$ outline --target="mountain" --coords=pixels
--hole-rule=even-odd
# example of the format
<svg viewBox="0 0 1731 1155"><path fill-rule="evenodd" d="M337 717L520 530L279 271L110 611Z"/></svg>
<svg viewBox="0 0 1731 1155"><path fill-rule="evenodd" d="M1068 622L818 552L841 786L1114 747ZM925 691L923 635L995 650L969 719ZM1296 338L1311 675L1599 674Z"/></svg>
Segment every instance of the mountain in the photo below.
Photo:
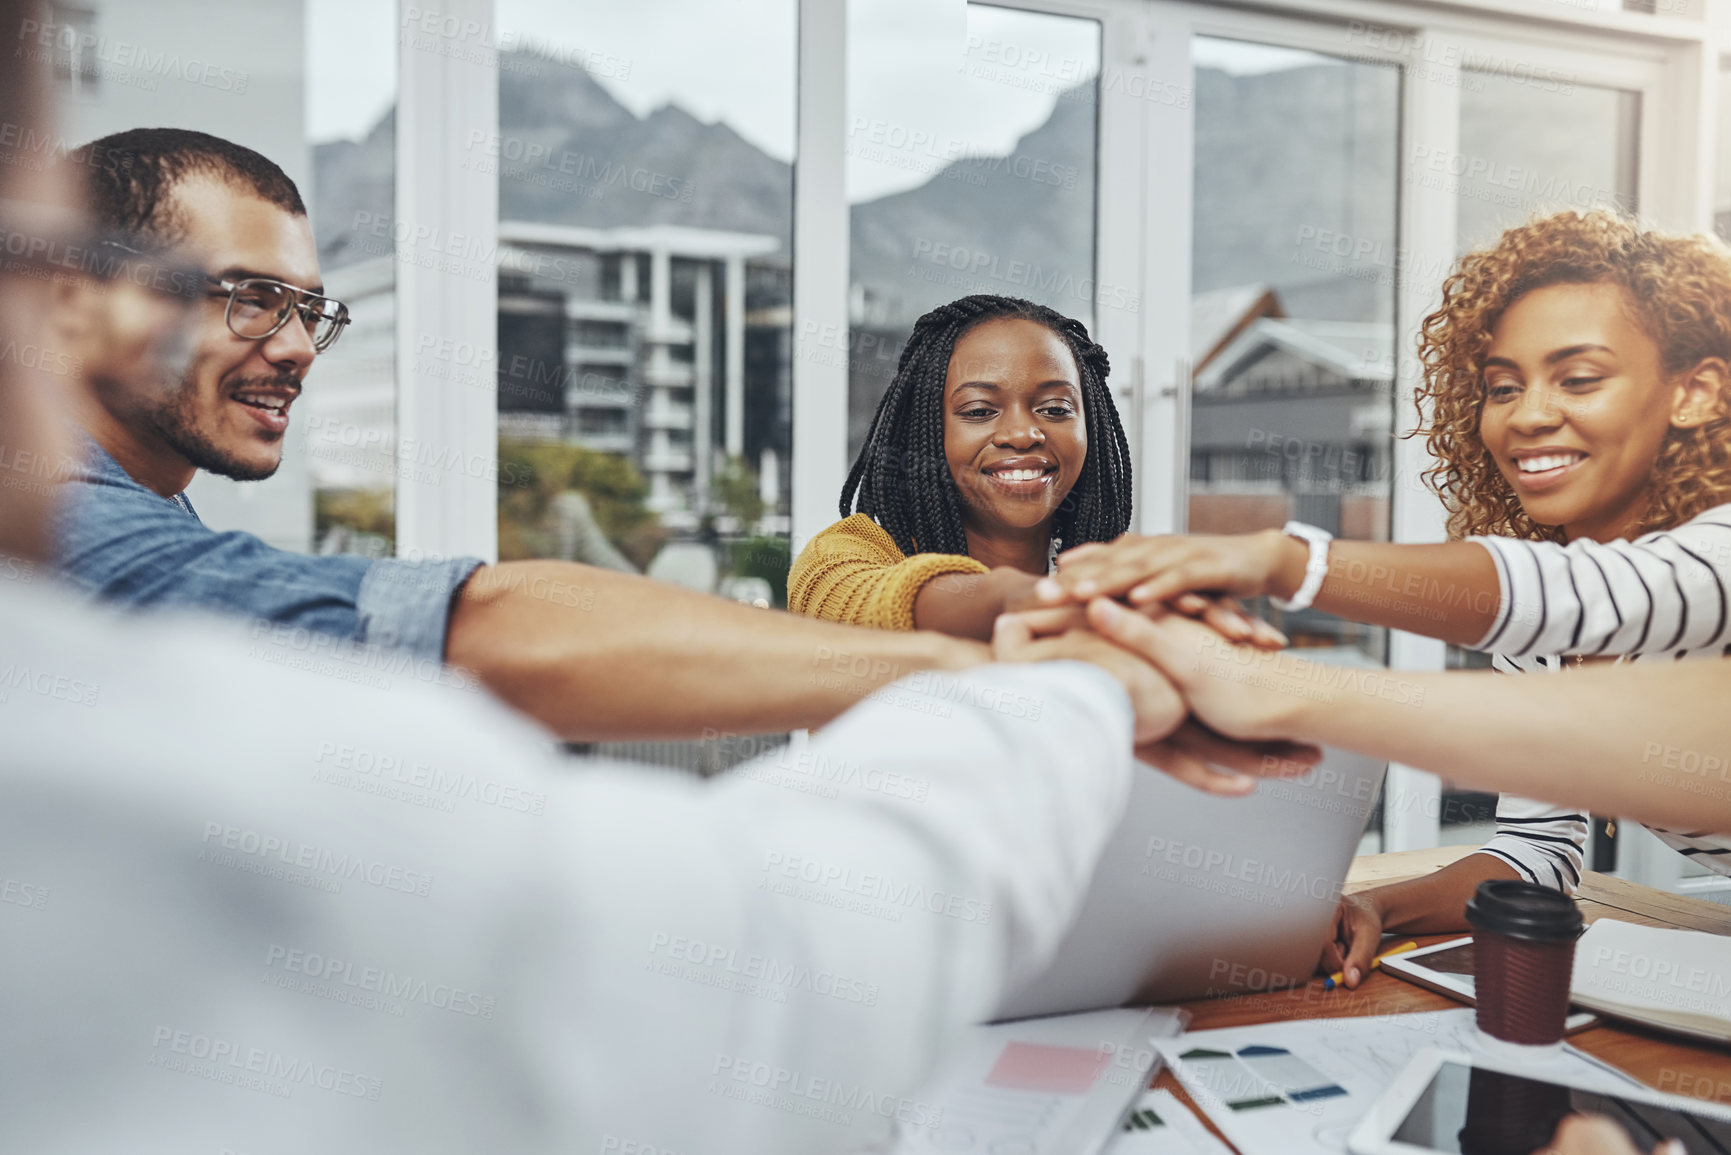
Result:
<svg viewBox="0 0 1731 1155"><path fill-rule="evenodd" d="M1397 70L1354 64L1345 67L1330 63L1238 76L1213 68L1196 69L1193 291L1199 293L1256 283L1273 284L1291 316L1360 322L1392 318L1397 190L1399 79ZM1349 261L1336 252L1368 254Z"/></svg>
<svg viewBox="0 0 1731 1155"><path fill-rule="evenodd" d="M786 252L791 246L792 167L765 154L724 123L705 124L676 106L663 106L640 119L582 69L523 52L500 53L500 140L477 146L463 159L499 167L501 218L595 227L659 223L759 233L777 236ZM389 218L392 212L394 180L394 115L391 111L360 141L338 141L314 146L314 218L321 259L331 268L389 250L387 241L356 229L354 222Z"/></svg>
<svg viewBox="0 0 1731 1155"><path fill-rule="evenodd" d="M967 157L941 165L924 185L854 206L851 212L851 280L865 288L856 319L874 327L905 328L930 308L972 292L1036 298L1066 313L1092 315L1095 187L1095 104L1091 82L1060 95L1048 120L1021 138L1008 156Z"/></svg>
<svg viewBox="0 0 1731 1155"><path fill-rule="evenodd" d="M389 218L393 212L395 160L395 108L391 108L361 141L339 140L313 146L313 189L311 213L320 261L327 270L392 251L388 237L372 236L367 224Z"/></svg>
<svg viewBox="0 0 1731 1155"><path fill-rule="evenodd" d="M1392 298L1386 252L1368 262L1313 261L1303 239L1327 231L1355 239L1393 237L1398 89L1393 70L1322 65L1240 76L1205 67L1197 71L1195 287L1198 292L1248 283L1274 283L1293 315L1361 321L1389 315ZM1048 120L1022 137L1008 156L899 158L932 166L929 180L915 188L851 207L855 322L862 329L901 334L922 311L972 291L1031 297L1088 318L1095 294L1134 291L1134 287L1093 286L1096 107L1091 81L1060 95ZM721 123L707 124L672 104L638 117L582 69L527 53L500 54L500 142L492 149L476 146L473 161L501 165L501 216L512 219L601 227L661 223L769 234L791 249L792 171ZM382 221L392 214L394 115L388 112L364 139L318 145L314 157L314 222L322 259L332 267L389 251L389 241L354 228L359 213ZM1180 222L1149 222L1152 228L1181 227Z"/></svg>

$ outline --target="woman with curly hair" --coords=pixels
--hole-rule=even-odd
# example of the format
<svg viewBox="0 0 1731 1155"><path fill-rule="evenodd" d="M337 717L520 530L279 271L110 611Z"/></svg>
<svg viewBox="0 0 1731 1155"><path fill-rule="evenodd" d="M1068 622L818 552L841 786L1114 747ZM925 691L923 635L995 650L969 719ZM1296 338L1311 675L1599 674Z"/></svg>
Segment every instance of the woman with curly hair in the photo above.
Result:
<svg viewBox="0 0 1731 1155"><path fill-rule="evenodd" d="M790 568L789 610L828 620L893 629L927 628L985 640L998 613L1026 599L1061 547L1110 541L1129 528L1132 479L1127 442L1107 383L1108 357L1081 323L1044 306L1014 298L976 294L939 307L918 318L840 497L841 520L812 539Z"/></svg>
<svg viewBox="0 0 1731 1155"><path fill-rule="evenodd" d="M1037 596L1055 605L1103 594L1147 606L1196 590L1273 598L1286 607L1307 607L1494 652L1493 667L1504 672L1557 672L1593 659L1720 657L1731 651L1731 359L1731 252L1711 237L1668 235L1598 211L1560 213L1507 231L1493 248L1467 255L1443 286L1443 304L1424 321L1419 349L1425 377L1418 393L1421 429L1437 462L1425 477L1448 507L1451 543L1424 545L1331 541L1322 531L1290 522L1284 531L1217 537L1134 537L1070 554ZM1521 878L1571 893L1579 879L1588 827L1587 815L1505 795L1498 806L1498 834L1487 847L1430 876L1345 897L1323 963L1357 985L1383 931L1434 933L1463 928L1465 903L1483 879ZM1665 843L1723 873L1731 873L1731 838L1702 831L1654 830Z"/></svg>

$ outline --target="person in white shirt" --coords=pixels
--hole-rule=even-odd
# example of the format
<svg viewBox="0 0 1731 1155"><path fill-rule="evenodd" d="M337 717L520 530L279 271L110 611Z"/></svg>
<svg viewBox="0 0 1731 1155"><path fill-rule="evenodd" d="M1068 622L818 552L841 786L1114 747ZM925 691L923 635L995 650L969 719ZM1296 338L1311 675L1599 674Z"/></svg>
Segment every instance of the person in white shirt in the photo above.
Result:
<svg viewBox="0 0 1731 1155"><path fill-rule="evenodd" d="M1438 464L1427 475L1449 508L1449 532L1466 540L1428 546L1330 540L1313 526L1239 536L1131 537L1067 554L1043 592L1055 604L1104 593L1151 606L1192 591L1262 596L1492 652L1495 670L1557 673L1599 660L1721 658L1731 646L1731 252L1716 237L1667 235L1604 211L1569 211L1508 230L1494 247L1462 257L1421 337L1423 428ZM1432 933L1464 929L1464 906L1481 880L1514 877L1571 893L1579 880L1590 822L1586 811L1505 793L1497 806L1498 833L1481 851L1427 877L1346 896L1322 964L1355 987L1384 931ZM1709 869L1731 874L1731 838L1683 817L1651 827L1661 840Z"/></svg>
<svg viewBox="0 0 1731 1155"><path fill-rule="evenodd" d="M1186 713L1169 682L1144 661L1090 633L1026 645L1020 658L1091 658L914 675L851 709L797 753L775 754L717 782L556 755L553 736L473 687L293 667L297 656L238 624L160 616L128 618L81 603L41 567L51 496L38 468L66 454L60 404L75 371L149 380L177 353L170 321L185 304L156 290L178 274L137 258L98 285L55 258L83 248L52 167L0 167L0 349L35 348L0 364L0 933L7 947L0 996L0 1150L11 1152L615 1152L621 1155L846 1151L942 1120L917 1087L959 1028L989 1014L1008 987L1040 972L1072 918L1129 789L1132 747L1162 740ZM38 126L35 58L0 76L0 123ZM32 8L0 0L0 28L21 29Z"/></svg>

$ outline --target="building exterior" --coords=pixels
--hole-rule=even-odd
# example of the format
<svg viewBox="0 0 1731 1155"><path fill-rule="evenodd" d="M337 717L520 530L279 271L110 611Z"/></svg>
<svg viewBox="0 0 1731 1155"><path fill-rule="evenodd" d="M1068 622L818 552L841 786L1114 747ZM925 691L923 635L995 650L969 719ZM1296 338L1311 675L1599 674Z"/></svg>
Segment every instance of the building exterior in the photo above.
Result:
<svg viewBox="0 0 1731 1155"><path fill-rule="evenodd" d="M397 350L394 258L388 253L334 269L327 275L327 290L350 306L352 321L341 342L315 365L297 411L304 414L305 457L316 489L390 489L402 471L440 467L395 439L395 357L406 357L413 372L438 378L449 388L496 388L502 438L567 441L628 458L650 484L649 505L675 533L696 530L703 515L715 511L711 483L728 458L741 458L758 472L764 504L763 533L785 533L791 452L791 315L788 268L773 237L665 226L600 230L503 221L498 253L499 323L496 352L423 339Z"/></svg>
<svg viewBox="0 0 1731 1155"><path fill-rule="evenodd" d="M1348 537L1387 541L1393 412L1393 330L1391 324L1289 318L1273 293L1258 286L1224 293L1243 309L1235 314L1199 297L1194 324L1208 329L1211 339L1195 345L1205 353L1192 373L1189 526L1192 532L1227 533L1269 528L1294 517Z"/></svg>
<svg viewBox="0 0 1731 1155"><path fill-rule="evenodd" d="M712 508L711 483L728 458L744 458L758 472L773 513L779 513L791 426L786 259L773 259L781 244L770 236L668 225L592 228L505 221L500 226L498 399L501 437L560 439L628 457L650 483L648 502L669 529L691 531Z"/></svg>

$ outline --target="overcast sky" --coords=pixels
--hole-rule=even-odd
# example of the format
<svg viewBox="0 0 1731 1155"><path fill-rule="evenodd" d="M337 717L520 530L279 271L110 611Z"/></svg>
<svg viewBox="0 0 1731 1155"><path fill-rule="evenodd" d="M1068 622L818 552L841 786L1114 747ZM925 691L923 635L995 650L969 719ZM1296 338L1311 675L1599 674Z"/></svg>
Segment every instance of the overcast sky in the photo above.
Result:
<svg viewBox="0 0 1731 1155"><path fill-rule="evenodd" d="M855 202L922 185L952 152L1006 156L1020 137L1049 118L1058 93L1100 70L1100 31L1096 22L944 0L855 0L849 5L847 193ZM598 81L638 116L672 101L708 123L721 119L768 154L791 162L795 140L795 0L498 0L498 33L524 35L562 50L601 54ZM395 0L307 0L308 137L314 141L362 136L395 100ZM1309 53L1224 41L1197 40L1197 62L1239 72L1269 71L1323 60Z"/></svg>

